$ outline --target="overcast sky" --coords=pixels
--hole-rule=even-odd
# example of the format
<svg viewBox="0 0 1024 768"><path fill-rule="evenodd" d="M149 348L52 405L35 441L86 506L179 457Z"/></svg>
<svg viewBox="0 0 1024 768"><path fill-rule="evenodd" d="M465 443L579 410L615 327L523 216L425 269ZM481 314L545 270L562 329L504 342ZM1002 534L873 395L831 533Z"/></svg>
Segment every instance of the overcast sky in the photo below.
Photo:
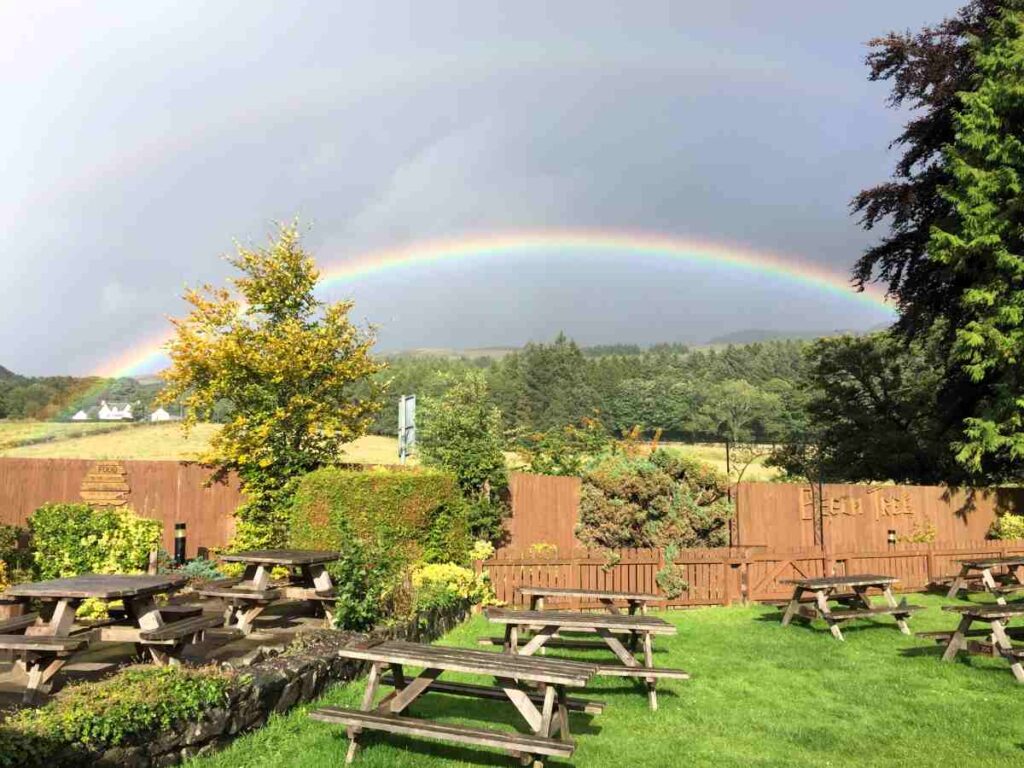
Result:
<svg viewBox="0 0 1024 768"><path fill-rule="evenodd" d="M0 1L0 344L0 364L22 373L88 373L166 327L166 315L181 314L183 286L223 279L230 273L222 258L236 240L263 242L274 222L298 217L309 227L305 242L321 264L335 264L371 251L433 239L527 230L598 228L718 240L820 263L844 276L869 239L848 214L848 201L859 189L887 177L894 157L886 148L905 117L885 108L886 85L867 83L864 41L892 29L918 28L956 10L953 0L738 1L383 2L117 2L66 4ZM356 319L378 323L381 349L510 345L549 338L562 329L584 343L694 341L745 328L822 330L871 327L887 321L885 311L778 278L621 253L563 254L554 251L527 257L459 261L365 277L329 293L356 299Z"/></svg>

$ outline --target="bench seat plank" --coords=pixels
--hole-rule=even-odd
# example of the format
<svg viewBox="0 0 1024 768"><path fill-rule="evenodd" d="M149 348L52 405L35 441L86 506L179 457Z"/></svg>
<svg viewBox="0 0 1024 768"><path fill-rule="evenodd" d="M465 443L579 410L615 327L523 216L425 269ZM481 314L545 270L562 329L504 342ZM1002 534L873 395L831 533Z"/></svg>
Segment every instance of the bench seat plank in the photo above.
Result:
<svg viewBox="0 0 1024 768"><path fill-rule="evenodd" d="M616 664L598 664L597 676L631 677L644 678L690 680L690 674L680 669L638 666L632 667Z"/></svg>
<svg viewBox="0 0 1024 768"><path fill-rule="evenodd" d="M499 608L487 608L486 613L488 620L494 623L534 627L556 626L565 631L579 630L592 631L604 629L621 634L628 634L634 632L649 632L653 634L672 635L677 633L676 626L659 617L645 615L597 614L562 611L522 611Z"/></svg>
<svg viewBox="0 0 1024 768"><path fill-rule="evenodd" d="M179 639L223 624L223 617L215 615L201 615L165 624L155 629L139 632L140 641L162 641Z"/></svg>
<svg viewBox="0 0 1024 768"><path fill-rule="evenodd" d="M545 737L470 727L398 715L385 714L333 707L324 707L309 713L311 718L318 721L423 738L495 748L511 752L564 757L570 757L575 749L575 743Z"/></svg>
<svg viewBox="0 0 1024 768"><path fill-rule="evenodd" d="M38 618L38 614L33 613L23 615L3 620L0 620L0 634L13 634L25 629L34 624Z"/></svg>
<svg viewBox="0 0 1024 768"><path fill-rule="evenodd" d="M0 649L7 650L39 651L48 652L60 652L73 651L87 644L87 638L82 636L58 637L43 635L36 635L30 636L15 634L0 635Z"/></svg>
<svg viewBox="0 0 1024 768"><path fill-rule="evenodd" d="M830 611L831 618L835 620L842 620L868 617L882 615L909 615L914 612L924 610L923 606L903 604L895 606L875 606L868 608L834 609Z"/></svg>
<svg viewBox="0 0 1024 768"><path fill-rule="evenodd" d="M264 590L260 590L238 586L243 583L241 579L226 579L209 583L197 590L198 594L209 597L232 598L272 601L279 599L281 595L279 589L272 587Z"/></svg>

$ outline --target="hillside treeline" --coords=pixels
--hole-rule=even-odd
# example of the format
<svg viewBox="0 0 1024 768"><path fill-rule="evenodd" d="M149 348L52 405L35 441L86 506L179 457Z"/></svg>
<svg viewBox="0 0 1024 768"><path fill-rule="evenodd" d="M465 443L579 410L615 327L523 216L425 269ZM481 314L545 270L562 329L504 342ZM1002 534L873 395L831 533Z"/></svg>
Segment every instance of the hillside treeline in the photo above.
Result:
<svg viewBox="0 0 1024 768"><path fill-rule="evenodd" d="M590 418L598 418L611 433L620 434L638 427L650 433L660 430L667 439L768 441L803 430L805 423L805 396L801 388L807 342L777 341L695 350L682 345L658 345L645 349L630 345L582 348L562 334L551 343L532 343L497 360L457 358L445 359L403 356L391 359L382 377L391 381L390 394L438 395L451 381L470 368L484 369L493 403L500 409L509 434L541 432ZM394 435L398 417L390 403L375 423L375 432Z"/></svg>

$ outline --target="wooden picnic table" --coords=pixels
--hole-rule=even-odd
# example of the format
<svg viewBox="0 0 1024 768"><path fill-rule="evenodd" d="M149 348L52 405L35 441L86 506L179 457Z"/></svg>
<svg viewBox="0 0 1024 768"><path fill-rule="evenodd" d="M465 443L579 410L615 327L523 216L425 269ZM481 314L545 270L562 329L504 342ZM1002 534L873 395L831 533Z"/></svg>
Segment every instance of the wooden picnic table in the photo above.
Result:
<svg viewBox="0 0 1024 768"><path fill-rule="evenodd" d="M340 556L339 552L308 550L273 549L244 551L220 556L221 561L245 564L246 568L241 579L227 579L211 582L198 590L199 595L223 599L225 603L224 626L235 628L247 636L253 631L255 619L274 602L284 599L306 601L324 614L327 624L331 624L336 593L325 564L338 560ZM271 582L271 572L276 568L287 568L290 575L285 581Z"/></svg>
<svg viewBox="0 0 1024 768"><path fill-rule="evenodd" d="M521 587L516 591L522 596L529 599L529 610L544 610L545 598L565 599L598 600L610 613L617 614L621 613L615 601L627 603L629 616L637 613L646 614L648 603L664 598L651 594L629 591L600 590L544 587Z"/></svg>
<svg viewBox="0 0 1024 768"><path fill-rule="evenodd" d="M1011 640L1011 630L1006 626L1010 620L1024 616L1024 604L1008 605L943 606L944 611L961 614L957 629L947 633L933 632L920 634L945 644L942 660L948 662L954 660L960 651L975 654L1001 656L1010 661L1010 669L1018 683L1024 683L1024 648L1014 647ZM976 623L987 625L988 629L979 631L971 628ZM980 642L968 639L982 635L987 636L987 642Z"/></svg>
<svg viewBox="0 0 1024 768"><path fill-rule="evenodd" d="M183 616L161 608L156 602L156 596L171 594L185 585L186 578L176 575L130 575L87 574L76 576L10 586L3 595L23 602L38 600L52 607L45 619L33 613L0 622L0 650L14 653L27 676L25 699L28 704L34 702L39 694L50 690L52 679L74 653L84 649L94 642L130 642L149 653L158 665L175 663L183 645L199 640L206 629L220 623L218 617L203 617L198 610ZM76 611L83 601L90 598L111 601L120 600L124 603L123 620L113 619L90 626L76 625Z"/></svg>
<svg viewBox="0 0 1024 768"><path fill-rule="evenodd" d="M838 624L847 620L885 615L893 615L902 634L911 634L907 621L913 611L922 610L922 606L908 605L906 601L897 602L892 592L892 585L899 580L890 576L874 574L854 575L783 580L782 583L795 585L793 595L782 616L782 626L787 626L794 617L799 616L806 619L821 618L827 623L832 634L838 640L845 640ZM869 590L881 590L886 602L885 606L874 606L868 595ZM802 605L809 600L804 593L810 593L814 605ZM838 607L830 605L830 601L837 603Z"/></svg>
<svg viewBox="0 0 1024 768"><path fill-rule="evenodd" d="M973 558L959 560L961 567L959 572L952 582L946 597L950 599L957 598L961 590L969 589L969 584L972 577L979 579L985 590L995 595L998 604L1006 605L1005 595L1012 592L1024 590L1024 575L1019 571L1024 564L1024 556L1013 557ZM992 572L1000 568L1006 568L1006 575L997 575Z"/></svg>
<svg viewBox="0 0 1024 768"><path fill-rule="evenodd" d="M615 655L621 664L597 664L597 674L642 679L647 687L650 709L657 710L656 682L660 678L689 679L689 674L682 670L654 667L652 635L675 635L676 627L660 617L551 611L520 611L498 608L487 608L486 615L490 622L505 625L504 647L507 653L531 656L563 632L589 633L596 634ZM642 638L643 660L639 660L619 639L623 636ZM525 628L535 633L520 646L520 633Z"/></svg>
<svg viewBox="0 0 1024 768"><path fill-rule="evenodd" d="M400 641L385 641L339 650L339 656L369 662L370 666L367 684L359 710L325 707L309 713L314 720L346 725L350 741L345 762L352 763L358 749L358 737L363 728L410 736L503 749L540 767L545 756L569 757L574 750L568 714L570 710L596 712L602 708L600 703L568 698L566 688L584 687L596 672L596 665L562 660L525 658L470 649L436 646ZM431 691L478 698L510 701L529 727L529 734L462 726L410 717L404 713L417 698ZM445 672L467 673L495 678L492 686L442 682L438 679ZM378 688L381 684L394 686L394 690L375 703ZM405 675L408 666L422 669L419 675L410 679ZM389 666L392 674L385 678L381 673Z"/></svg>

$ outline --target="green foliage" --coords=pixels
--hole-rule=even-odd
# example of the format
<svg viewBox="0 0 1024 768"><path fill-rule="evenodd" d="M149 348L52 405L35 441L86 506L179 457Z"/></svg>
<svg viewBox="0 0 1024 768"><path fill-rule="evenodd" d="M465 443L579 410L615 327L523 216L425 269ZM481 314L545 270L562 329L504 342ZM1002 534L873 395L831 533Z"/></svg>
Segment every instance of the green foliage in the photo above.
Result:
<svg viewBox="0 0 1024 768"><path fill-rule="evenodd" d="M452 563L436 563L422 565L412 569L411 582L414 593L414 606L417 611L423 612L435 609L445 609L463 606L495 604L496 598L486 573L477 574L471 569Z"/></svg>
<svg viewBox="0 0 1024 768"><path fill-rule="evenodd" d="M597 418L589 417L582 420L578 425L572 424L529 435L521 441L521 451L526 457L528 471L540 474L560 476L581 476L589 463L596 461L612 447L612 440L604 426Z"/></svg>
<svg viewBox="0 0 1024 768"><path fill-rule="evenodd" d="M488 383L481 373L471 370L462 378L449 381L448 387L441 397L423 399L419 414L420 420L418 439L423 464L452 472L467 496L489 495L499 491L507 485L503 450L504 440L499 409L489 403Z"/></svg>
<svg viewBox="0 0 1024 768"><path fill-rule="evenodd" d="M390 616L401 614L410 607L406 579L413 564L424 562L467 563L472 542L466 517L467 509L454 476L434 471L358 471L326 468L309 474L299 482L293 510L290 544L300 548L338 549L342 560L329 566L339 592L338 625L350 629L365 629Z"/></svg>
<svg viewBox="0 0 1024 768"><path fill-rule="evenodd" d="M0 525L0 563L4 564L8 578L13 581L19 581L19 574L25 574L30 570L32 563L31 549L25 545L28 534L25 530L17 526L7 525Z"/></svg>
<svg viewBox="0 0 1024 768"><path fill-rule="evenodd" d="M720 472L698 461L663 450L657 450L645 458L617 455L605 459L584 477L581 491L580 520L576 530L577 536L583 544L611 549L626 547L680 547L721 546L728 543L728 522L734 510L727 498L728 481Z"/></svg>
<svg viewBox="0 0 1024 768"><path fill-rule="evenodd" d="M768 463L781 468L790 476L821 477L828 481L889 481L926 484L954 481L962 477L948 450L954 420L948 418L939 396L945 360L941 344L936 336L907 342L887 332L865 336L843 336L819 340L807 348L805 391L807 398L808 429L775 450Z"/></svg>
<svg viewBox="0 0 1024 768"><path fill-rule="evenodd" d="M713 384L708 390L704 401L698 409L696 423L699 430L707 434L723 437L733 442L753 439L756 434L766 435L771 433L771 419L781 408L781 401L779 396L756 387L744 379L730 379Z"/></svg>
<svg viewBox="0 0 1024 768"><path fill-rule="evenodd" d="M674 560L678 556L679 550L677 546L671 545L664 550L664 558L665 564L655 575L655 580L662 592L670 599L678 597L687 590L689 585L685 578L683 569L675 564Z"/></svg>
<svg viewBox="0 0 1024 768"><path fill-rule="evenodd" d="M162 667L145 666L126 669L100 682L85 683L71 687L41 708L23 710L11 716L0 727L0 768L26 768L30 766L75 766L88 764L87 755L117 746L135 743L155 737L175 724L193 720L208 708L225 705L232 680L231 674L213 668L189 669L180 666Z"/></svg>
<svg viewBox="0 0 1024 768"><path fill-rule="evenodd" d="M197 558L187 562L183 565L172 570L173 573L186 577L191 582L196 582L200 583L225 578L225 574L217 568L217 564L213 561L201 558Z"/></svg>
<svg viewBox="0 0 1024 768"><path fill-rule="evenodd" d="M159 546L163 528L158 521L138 516L130 510L95 509L87 504L44 504L28 518L32 539L35 570L40 579L49 579L86 573L128 573L144 571L147 567L150 551Z"/></svg>
<svg viewBox="0 0 1024 768"><path fill-rule="evenodd" d="M1024 515L1020 515L1011 513L1004 513L997 519L989 533L991 538L1000 539L1008 539L1017 540L1024 539Z"/></svg>
<svg viewBox="0 0 1024 768"><path fill-rule="evenodd" d="M174 321L177 334L168 347L172 366L164 373L167 386L159 398L165 403L180 402L186 407L185 430L216 412L226 420L204 459L221 471L237 470L249 500L239 510L239 547L280 545L286 540L290 498L296 479L311 470L340 461L344 444L366 433L379 407L379 384L372 378L383 367L370 356L374 338L356 328L349 319L352 302L324 303L313 294L319 275L313 260L301 247L298 228L284 225L267 248L240 248L231 262L243 275L232 280L235 292L210 287L185 293L192 310L186 318ZM222 409L226 400L232 405L228 414Z"/></svg>
<svg viewBox="0 0 1024 768"><path fill-rule="evenodd" d="M956 139L945 148L944 159L952 178L941 190L943 198L953 206L954 216L931 229L927 255L947 273L956 286L948 312L953 337L949 353L968 381L960 398L969 402L961 439L956 444L958 461L973 473L983 474L995 463L1009 463L1017 468L1024 457L1024 231L1021 227L1020 201L1024 184L1024 93L1019 85L1024 77L1024 2L1005 0L996 18L990 20L986 34L976 41L973 51L978 74L975 87L960 94L961 106L955 117Z"/></svg>

